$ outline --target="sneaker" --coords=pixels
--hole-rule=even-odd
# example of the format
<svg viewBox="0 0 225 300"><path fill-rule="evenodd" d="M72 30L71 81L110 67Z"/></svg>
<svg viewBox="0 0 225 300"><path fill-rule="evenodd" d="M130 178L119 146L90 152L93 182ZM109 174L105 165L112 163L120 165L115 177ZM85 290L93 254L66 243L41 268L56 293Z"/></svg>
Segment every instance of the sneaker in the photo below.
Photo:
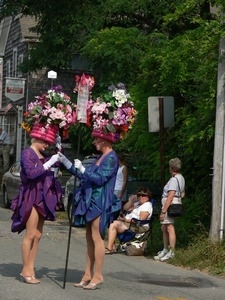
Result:
<svg viewBox="0 0 225 300"><path fill-rule="evenodd" d="M168 250L167 249L163 249L163 250L158 252L157 254L158 255L153 257L155 261L156 260L159 260L165 256L168 252Z"/></svg>
<svg viewBox="0 0 225 300"><path fill-rule="evenodd" d="M173 251L169 251L166 255L161 258L160 261L165 261L170 259L174 257L175 255Z"/></svg>

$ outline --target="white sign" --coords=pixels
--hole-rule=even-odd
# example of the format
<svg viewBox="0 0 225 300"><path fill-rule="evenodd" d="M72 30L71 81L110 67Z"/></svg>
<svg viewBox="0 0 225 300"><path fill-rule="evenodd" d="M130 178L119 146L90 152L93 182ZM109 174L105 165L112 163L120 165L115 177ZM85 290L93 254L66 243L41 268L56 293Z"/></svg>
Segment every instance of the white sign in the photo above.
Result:
<svg viewBox="0 0 225 300"><path fill-rule="evenodd" d="M88 85L82 86L79 85L78 91L77 106L77 111L76 109L77 116L77 120L81 123L87 123L87 105L89 97L89 92Z"/></svg>
<svg viewBox="0 0 225 300"><path fill-rule="evenodd" d="M48 72L48 78L55 79L57 78L57 72L56 72L52 70Z"/></svg>
<svg viewBox="0 0 225 300"><path fill-rule="evenodd" d="M148 118L149 132L157 132L160 130L159 119L159 98L163 98L163 106L164 124L164 128L168 128L174 126L174 98L169 96L168 97L162 96L164 97L157 96L159 97L149 97L148 100Z"/></svg>
<svg viewBox="0 0 225 300"><path fill-rule="evenodd" d="M24 98L25 90L25 79L11 78L7 78L6 81L5 92L5 96L11 100L14 101L16 101L22 98Z"/></svg>

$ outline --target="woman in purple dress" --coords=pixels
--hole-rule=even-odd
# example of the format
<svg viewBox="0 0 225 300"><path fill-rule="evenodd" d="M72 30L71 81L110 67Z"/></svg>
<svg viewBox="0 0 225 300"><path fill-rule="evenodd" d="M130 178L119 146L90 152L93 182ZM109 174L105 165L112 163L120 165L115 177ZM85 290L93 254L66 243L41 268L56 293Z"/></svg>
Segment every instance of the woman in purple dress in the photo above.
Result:
<svg viewBox="0 0 225 300"><path fill-rule="evenodd" d="M85 168L79 159L75 159L74 167L66 158L66 157L60 154L60 160L66 167L71 174L76 175L80 179L81 183L76 192L74 209L75 225L78 226L86 224L86 240L87 244L86 263L86 267L84 273L80 282L74 284L75 287L93 290L97 288L103 281L102 269L105 252L104 239L105 232L109 225L113 220L113 212L121 208L115 207L118 203L116 196L114 194L114 189L117 171L118 169L118 159L116 154L112 147L112 142L114 142L114 138L112 135L102 134L97 134L93 133L95 149L103 153L96 160L94 164Z"/></svg>
<svg viewBox="0 0 225 300"><path fill-rule="evenodd" d="M39 242L42 235L44 220L49 220L54 221L56 217L55 212L56 205L60 200L62 193L60 183L54 178L54 171L50 168L59 160L59 154L53 155L50 159L45 157L43 153L49 145L54 139L47 135L41 139L35 138L31 138L31 146L22 151L21 160L21 184L18 196L13 200L11 208L13 210L11 231L20 233L25 229L25 233L22 244L22 253L23 267L20 276L23 281L30 284L37 284L41 282L35 277L34 264Z"/></svg>

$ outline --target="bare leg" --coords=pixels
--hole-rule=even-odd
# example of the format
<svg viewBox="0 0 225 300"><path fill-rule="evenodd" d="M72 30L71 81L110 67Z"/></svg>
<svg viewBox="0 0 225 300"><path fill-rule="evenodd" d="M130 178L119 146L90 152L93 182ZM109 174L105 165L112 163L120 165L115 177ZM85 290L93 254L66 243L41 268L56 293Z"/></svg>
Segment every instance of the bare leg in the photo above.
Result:
<svg viewBox="0 0 225 300"><path fill-rule="evenodd" d="M110 251L111 250L113 249L115 240L118 233L120 233L124 232L127 228L127 227L123 222L116 220L112 223L111 222L108 232L108 238L107 247Z"/></svg>
<svg viewBox="0 0 225 300"><path fill-rule="evenodd" d="M92 237L94 244L94 251L95 267L93 276L91 281L95 283L98 283L103 281L103 277L102 272L103 264L104 260L105 252L104 240L102 238L100 234L99 227L100 219L100 215L99 217L92 221Z"/></svg>
<svg viewBox="0 0 225 300"><path fill-rule="evenodd" d="M44 218L38 214L38 213L35 208L32 208L32 210L30 216L26 225L26 231L22 244L22 251L23 267L22 272L23 276L34 276L35 272L34 271L34 267L35 259L40 239L42 235L42 233L44 222Z"/></svg>
<svg viewBox="0 0 225 300"><path fill-rule="evenodd" d="M87 224L86 233L87 244L86 265L85 272L83 277L82 280L85 281L91 280L92 283L99 283L103 281L102 269L103 265L104 258L105 252L104 241L101 236L100 233L99 228L100 216L98 217Z"/></svg>
<svg viewBox="0 0 225 300"><path fill-rule="evenodd" d="M164 224L161 226L161 228L163 235L163 239L164 249L168 249L169 241L169 237L168 233L167 228L168 225Z"/></svg>
<svg viewBox="0 0 225 300"><path fill-rule="evenodd" d="M94 263L94 244L92 238L91 222L88 222L86 226L86 240L87 246L86 261L86 265L85 272L82 278L82 281L90 281L93 275Z"/></svg>
<svg viewBox="0 0 225 300"><path fill-rule="evenodd" d="M169 241L170 246L172 249L173 251L175 248L176 240L176 236L175 229L173 224L169 224L168 226L167 224L167 229Z"/></svg>

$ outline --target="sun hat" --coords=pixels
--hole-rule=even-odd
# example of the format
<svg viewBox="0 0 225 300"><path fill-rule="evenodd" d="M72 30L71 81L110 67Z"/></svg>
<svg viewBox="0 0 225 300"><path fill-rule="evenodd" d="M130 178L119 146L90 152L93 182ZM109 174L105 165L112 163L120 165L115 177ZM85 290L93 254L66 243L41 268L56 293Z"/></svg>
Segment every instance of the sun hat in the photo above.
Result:
<svg viewBox="0 0 225 300"><path fill-rule="evenodd" d="M118 141L120 137L118 133L108 132L106 132L106 133L100 130L98 130L94 129L92 132L92 137L95 138L101 138L109 141L114 143Z"/></svg>
<svg viewBox="0 0 225 300"><path fill-rule="evenodd" d="M133 101L130 101L131 96L127 92L124 83L119 83L116 85L110 85L107 92L105 92L95 99L91 98L87 104L87 126L92 127L92 137L96 137L103 138L112 142L116 142L124 139L132 128L136 120L137 111L135 110Z"/></svg>
<svg viewBox="0 0 225 300"><path fill-rule="evenodd" d="M47 125L43 123L38 123L33 126L30 133L30 137L32 138L36 138L52 144L55 142L57 133L58 133L58 126L56 125L49 124Z"/></svg>
<svg viewBox="0 0 225 300"><path fill-rule="evenodd" d="M54 144L55 132L60 130L60 134L62 135L62 139L67 139L69 132L69 127L76 123L76 104L72 102L67 94L62 91L62 85L58 85L50 89L45 93L41 93L40 95L36 96L34 101L28 103L27 107L27 111L24 113L23 120L21 125L27 132L31 137L40 138Z"/></svg>

